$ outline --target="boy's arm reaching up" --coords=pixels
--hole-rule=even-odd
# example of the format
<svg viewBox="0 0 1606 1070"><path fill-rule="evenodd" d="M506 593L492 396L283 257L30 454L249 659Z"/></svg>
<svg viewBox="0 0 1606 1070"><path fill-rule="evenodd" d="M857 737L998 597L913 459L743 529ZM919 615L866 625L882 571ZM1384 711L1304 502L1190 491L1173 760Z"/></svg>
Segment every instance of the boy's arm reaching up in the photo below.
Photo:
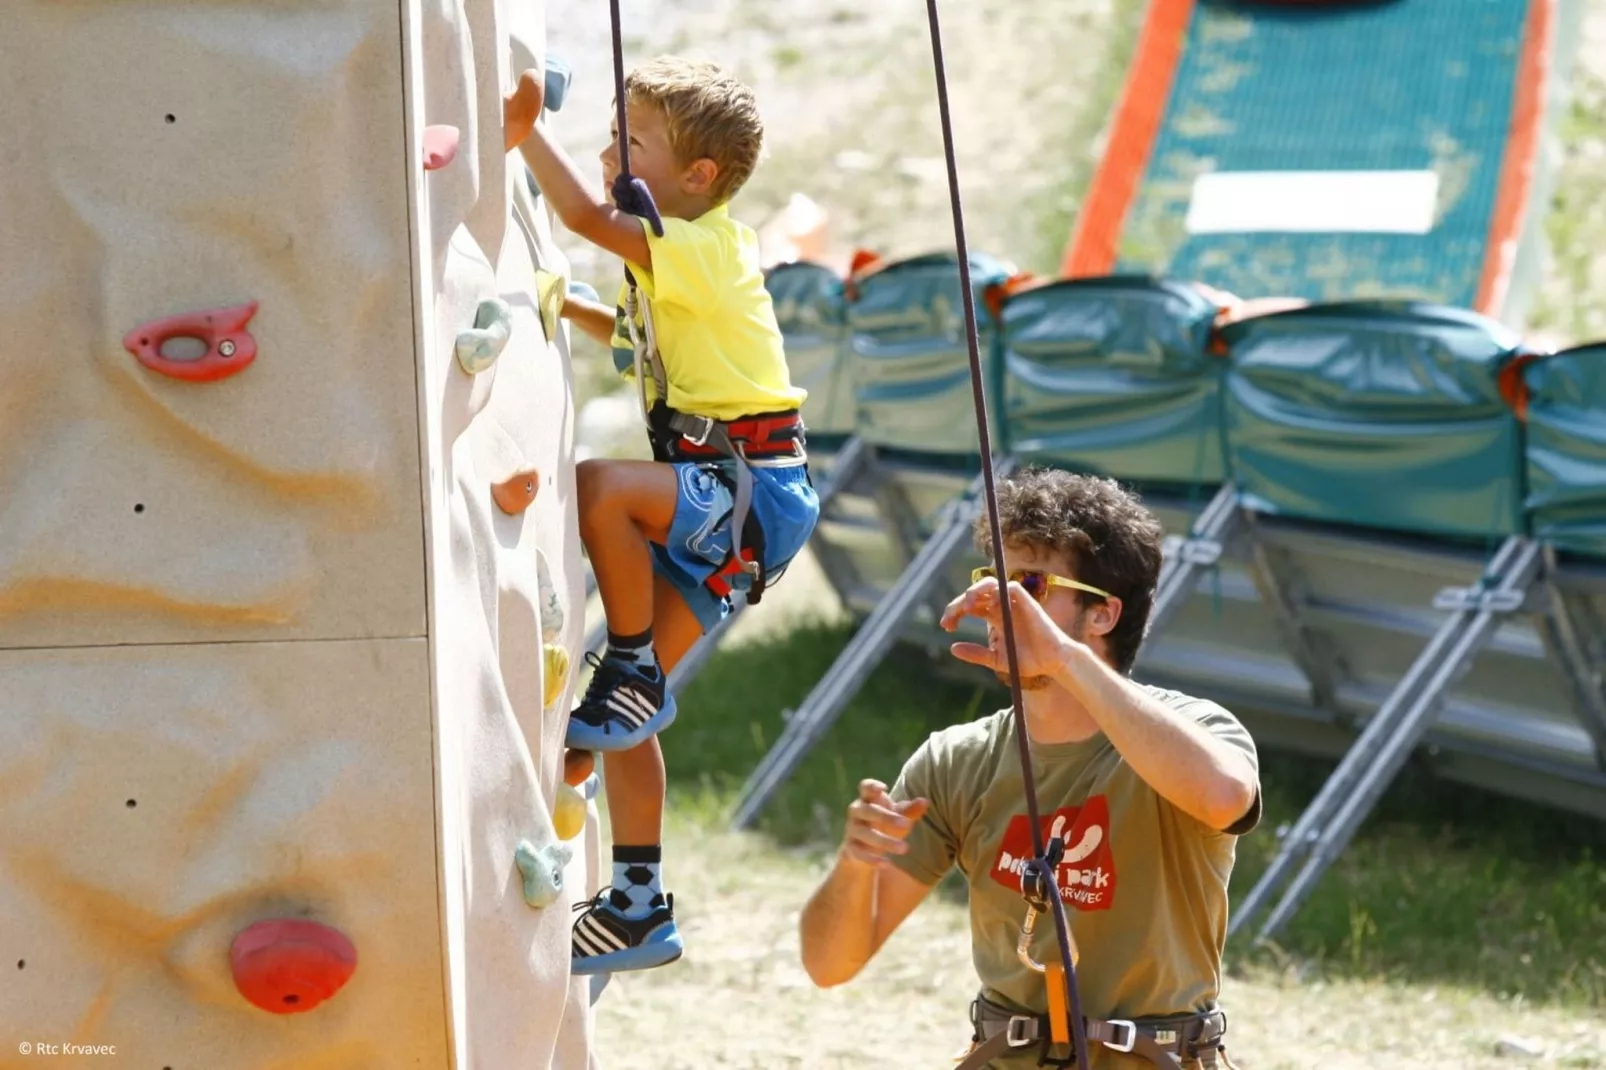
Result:
<svg viewBox="0 0 1606 1070"><path fill-rule="evenodd" d="M611 346L616 319L615 310L586 298L570 295L564 300L561 315L577 326L586 334L605 346Z"/></svg>
<svg viewBox="0 0 1606 1070"><path fill-rule="evenodd" d="M522 156L530 167L541 190L565 226L578 236L648 271L652 266L650 246L641 220L597 199L586 187L568 156L551 140L542 124L537 121L530 135L519 146Z"/></svg>

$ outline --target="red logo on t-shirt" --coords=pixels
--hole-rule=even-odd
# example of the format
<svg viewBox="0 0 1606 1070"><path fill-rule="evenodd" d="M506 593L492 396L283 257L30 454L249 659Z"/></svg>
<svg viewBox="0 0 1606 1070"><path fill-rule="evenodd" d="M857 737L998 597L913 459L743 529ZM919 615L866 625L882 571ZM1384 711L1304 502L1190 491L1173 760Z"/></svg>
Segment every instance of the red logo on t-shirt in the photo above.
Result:
<svg viewBox="0 0 1606 1070"><path fill-rule="evenodd" d="M1055 837L1063 839L1066 849L1056 875L1063 902L1085 911L1110 909L1116 889L1116 872L1109 837L1109 816L1105 795L1091 797L1081 807L1066 807L1041 818L1044 843ZM1027 815L1021 814L1013 817L1004 836L991 876L1000 883L1018 892L1023 869L1032 856L1032 843Z"/></svg>

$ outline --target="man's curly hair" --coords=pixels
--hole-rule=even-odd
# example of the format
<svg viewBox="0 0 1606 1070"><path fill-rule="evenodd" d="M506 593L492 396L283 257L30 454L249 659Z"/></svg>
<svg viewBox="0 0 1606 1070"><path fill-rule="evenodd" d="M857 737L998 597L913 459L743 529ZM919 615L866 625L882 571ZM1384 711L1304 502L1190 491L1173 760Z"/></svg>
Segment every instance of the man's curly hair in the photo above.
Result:
<svg viewBox="0 0 1606 1070"><path fill-rule="evenodd" d="M710 192L716 205L732 199L754 172L762 149L764 131L755 96L750 88L714 63L663 55L631 71L626 80L626 101L653 106L663 113L672 150L681 166L708 157L718 166L718 174Z"/></svg>
<svg viewBox="0 0 1606 1070"><path fill-rule="evenodd" d="M1041 467L1020 468L996 488L1002 532L1006 543L1022 543L1067 557L1076 579L1102 589L1122 601L1121 617L1106 638L1116 670L1129 674L1143 641L1160 572L1162 528L1136 495L1112 480ZM992 549L989 521L984 512L976 521L973 536L978 550L990 558ZM1084 607L1099 599L1097 595L1074 591Z"/></svg>

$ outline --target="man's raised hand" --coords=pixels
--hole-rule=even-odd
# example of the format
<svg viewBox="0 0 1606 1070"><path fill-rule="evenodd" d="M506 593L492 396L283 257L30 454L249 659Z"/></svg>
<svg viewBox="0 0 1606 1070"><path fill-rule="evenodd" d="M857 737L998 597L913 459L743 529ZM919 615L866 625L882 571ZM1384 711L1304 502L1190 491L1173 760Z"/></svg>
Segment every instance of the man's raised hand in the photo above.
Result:
<svg viewBox="0 0 1606 1070"><path fill-rule="evenodd" d="M886 784L867 778L859 784L859 796L848 808L848 818L842 853L843 857L861 864L877 867L885 864L889 855L900 855L908 852L906 838L927 810L929 802L923 798L894 803L888 792Z"/></svg>

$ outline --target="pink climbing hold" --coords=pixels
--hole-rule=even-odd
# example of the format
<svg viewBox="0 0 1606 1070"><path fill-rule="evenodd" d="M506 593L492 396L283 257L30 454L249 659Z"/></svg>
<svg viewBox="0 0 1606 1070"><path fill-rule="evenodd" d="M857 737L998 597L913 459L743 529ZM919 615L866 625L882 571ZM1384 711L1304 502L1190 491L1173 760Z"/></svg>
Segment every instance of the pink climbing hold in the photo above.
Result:
<svg viewBox="0 0 1606 1070"><path fill-rule="evenodd" d="M460 131L456 126L443 124L426 126L423 137L424 169L428 171L437 170L450 164L456 156L460 141Z"/></svg>
<svg viewBox="0 0 1606 1070"><path fill-rule="evenodd" d="M349 939L336 929L306 919L272 919L255 923L237 934L230 951L231 968L237 989L252 1004L273 1014L291 1014L309 1011L336 995L356 970L356 949Z"/></svg>
<svg viewBox="0 0 1606 1070"><path fill-rule="evenodd" d="M123 339L124 346L147 368L176 379L197 382L212 382L237 374L251 364L257 354L257 343L246 327L259 305L252 301L242 305L202 312L181 314L143 324L128 332ZM166 355L163 351L166 344L179 339L189 339L200 343L205 349L199 356L189 359Z"/></svg>

